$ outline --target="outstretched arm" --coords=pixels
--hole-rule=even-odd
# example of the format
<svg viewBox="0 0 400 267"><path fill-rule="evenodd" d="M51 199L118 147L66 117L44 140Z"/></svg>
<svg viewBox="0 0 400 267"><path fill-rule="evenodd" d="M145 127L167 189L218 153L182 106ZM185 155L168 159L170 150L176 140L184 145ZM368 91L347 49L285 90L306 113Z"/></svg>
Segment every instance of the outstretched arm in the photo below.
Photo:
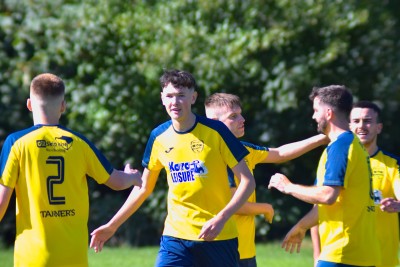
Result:
<svg viewBox="0 0 400 267"><path fill-rule="evenodd" d="M234 172L235 176L239 178L240 182L237 190L226 207L219 212L215 217L205 223L199 235L199 238L210 241L216 238L221 231L226 222L232 215L236 213L239 208L245 203L255 189L255 181L253 176L247 166L244 160L242 160L231 170Z"/></svg>
<svg viewBox="0 0 400 267"><path fill-rule="evenodd" d="M91 238L90 247L94 248L95 252L100 252L103 247L105 242L112 237L119 227L138 209L149 195L153 192L159 173L159 171L151 171L146 168L144 172L142 177L143 183L141 187L134 187L130 194L128 198L123 205L110 221L106 224L101 226L93 231L91 234Z"/></svg>
<svg viewBox="0 0 400 267"><path fill-rule="evenodd" d="M3 218L7 209L13 190L12 188L0 184L0 220L1 222Z"/></svg>
<svg viewBox="0 0 400 267"><path fill-rule="evenodd" d="M270 148L267 156L262 163L281 163L298 157L318 147L329 143L329 138L323 134L319 134L303 140L296 142L283 145L277 148Z"/></svg>
<svg viewBox="0 0 400 267"><path fill-rule="evenodd" d="M285 175L278 173L272 176L269 183L268 188L275 188L283 193L291 195L305 202L312 204L325 204L330 205L334 203L339 195L341 187L337 186L308 186L291 183L289 179Z"/></svg>
<svg viewBox="0 0 400 267"><path fill-rule="evenodd" d="M107 186L114 190L121 190L126 189L132 186L133 185L137 186L141 186L142 185L141 174L138 170L134 169L131 169L130 165L126 163L124 171L120 171L114 169L109 178L105 183Z"/></svg>

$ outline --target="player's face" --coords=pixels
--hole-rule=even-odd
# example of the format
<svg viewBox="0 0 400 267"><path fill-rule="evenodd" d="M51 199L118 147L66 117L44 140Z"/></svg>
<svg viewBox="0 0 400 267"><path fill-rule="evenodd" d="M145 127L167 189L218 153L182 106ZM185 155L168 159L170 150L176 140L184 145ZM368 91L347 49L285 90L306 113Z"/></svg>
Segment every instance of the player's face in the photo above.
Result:
<svg viewBox="0 0 400 267"><path fill-rule="evenodd" d="M162 102L165 107L167 112L171 119L176 121L183 122L192 114L191 109L191 105L195 103L197 95L196 91L189 89L185 88L181 89L175 88L170 82L163 90L161 94Z"/></svg>
<svg viewBox="0 0 400 267"><path fill-rule="evenodd" d="M327 129L328 125L328 121L326 117L327 115L327 109L328 107L322 103L321 102L318 97L315 97L313 103L313 108L314 112L312 117L317 123L317 131L320 133L326 134Z"/></svg>
<svg viewBox="0 0 400 267"><path fill-rule="evenodd" d="M382 124L377 122L377 113L373 109L367 108L353 108L350 114L350 128L359 138L361 142L367 147L372 144L376 144L377 135L381 133L382 128Z"/></svg>
<svg viewBox="0 0 400 267"><path fill-rule="evenodd" d="M240 107L237 106L232 108L226 107L223 108L220 113L219 120L224 123L237 138L241 137L243 136L245 132L245 128L244 124L245 120L241 113L242 113L242 111Z"/></svg>

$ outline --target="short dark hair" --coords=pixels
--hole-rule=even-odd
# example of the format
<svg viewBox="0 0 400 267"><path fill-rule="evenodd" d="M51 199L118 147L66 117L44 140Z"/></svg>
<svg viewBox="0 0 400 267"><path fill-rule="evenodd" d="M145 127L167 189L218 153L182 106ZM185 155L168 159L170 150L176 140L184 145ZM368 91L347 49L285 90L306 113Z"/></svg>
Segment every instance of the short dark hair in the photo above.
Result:
<svg viewBox="0 0 400 267"><path fill-rule="evenodd" d="M182 89L184 88L196 90L197 89L197 85L195 80L192 74L186 71L176 70L178 69L174 69L170 70L165 70L163 74L160 78L160 82L161 88L167 87L170 82L175 88Z"/></svg>
<svg viewBox="0 0 400 267"><path fill-rule="evenodd" d="M205 103L205 107L226 107L230 108L239 107L241 108L241 103L240 99L237 95L226 93L214 93L206 98Z"/></svg>
<svg viewBox="0 0 400 267"><path fill-rule="evenodd" d="M44 73L39 75L38 75L33 79L31 83L30 88L31 93L32 93L42 98L52 98L62 96L65 94L65 85L62 79L55 75L50 73Z"/></svg>
<svg viewBox="0 0 400 267"><path fill-rule="evenodd" d="M365 100L361 100L353 104L353 108L366 108L374 110L377 114L377 122L381 122L380 115L381 117L381 108L376 104L370 101Z"/></svg>
<svg viewBox="0 0 400 267"><path fill-rule="evenodd" d="M329 85L331 86L319 87L314 87L309 97L312 102L317 96L321 102L328 105L333 109L335 113L344 115L347 119L348 118L352 108L353 102L353 97L349 90L343 85Z"/></svg>

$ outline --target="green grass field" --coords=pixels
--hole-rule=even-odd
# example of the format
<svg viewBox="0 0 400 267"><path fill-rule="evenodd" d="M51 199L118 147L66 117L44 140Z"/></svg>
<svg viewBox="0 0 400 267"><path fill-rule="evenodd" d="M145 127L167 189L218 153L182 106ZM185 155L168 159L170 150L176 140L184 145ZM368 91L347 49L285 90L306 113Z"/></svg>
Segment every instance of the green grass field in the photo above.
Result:
<svg viewBox="0 0 400 267"><path fill-rule="evenodd" d="M147 247L139 248L125 247L115 248L105 247L101 253L96 253L92 250L89 251L89 266L94 267L107 267L111 266L126 267L138 266L143 267L153 267L158 250L158 247ZM279 267L285 266L296 267L309 267L313 265L311 243L308 239L303 242L302 250L299 254L295 253L291 254L286 252L280 247L280 243L257 244L257 260L258 266ZM13 267L13 251L9 249L0 248L0 267Z"/></svg>

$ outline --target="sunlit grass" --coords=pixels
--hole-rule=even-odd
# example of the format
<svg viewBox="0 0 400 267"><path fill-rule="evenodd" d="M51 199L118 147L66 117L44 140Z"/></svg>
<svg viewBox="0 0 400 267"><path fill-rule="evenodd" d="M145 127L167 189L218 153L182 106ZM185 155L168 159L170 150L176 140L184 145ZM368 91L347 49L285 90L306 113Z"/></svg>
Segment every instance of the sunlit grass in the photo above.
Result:
<svg viewBox="0 0 400 267"><path fill-rule="evenodd" d="M98 267L114 266L119 267L130 267L134 266L147 267L153 267L156 257L158 251L158 247L143 247L139 248L129 247L119 247L117 248L105 247L101 253L96 253L92 250L89 250L89 266ZM309 267L313 265L311 243L309 240L305 240L301 252L291 254L284 251L277 242L262 244L257 244L257 260L258 266L279 267L285 266L296 267ZM1 267L13 267L13 253L12 249L8 249L0 248L0 262Z"/></svg>

